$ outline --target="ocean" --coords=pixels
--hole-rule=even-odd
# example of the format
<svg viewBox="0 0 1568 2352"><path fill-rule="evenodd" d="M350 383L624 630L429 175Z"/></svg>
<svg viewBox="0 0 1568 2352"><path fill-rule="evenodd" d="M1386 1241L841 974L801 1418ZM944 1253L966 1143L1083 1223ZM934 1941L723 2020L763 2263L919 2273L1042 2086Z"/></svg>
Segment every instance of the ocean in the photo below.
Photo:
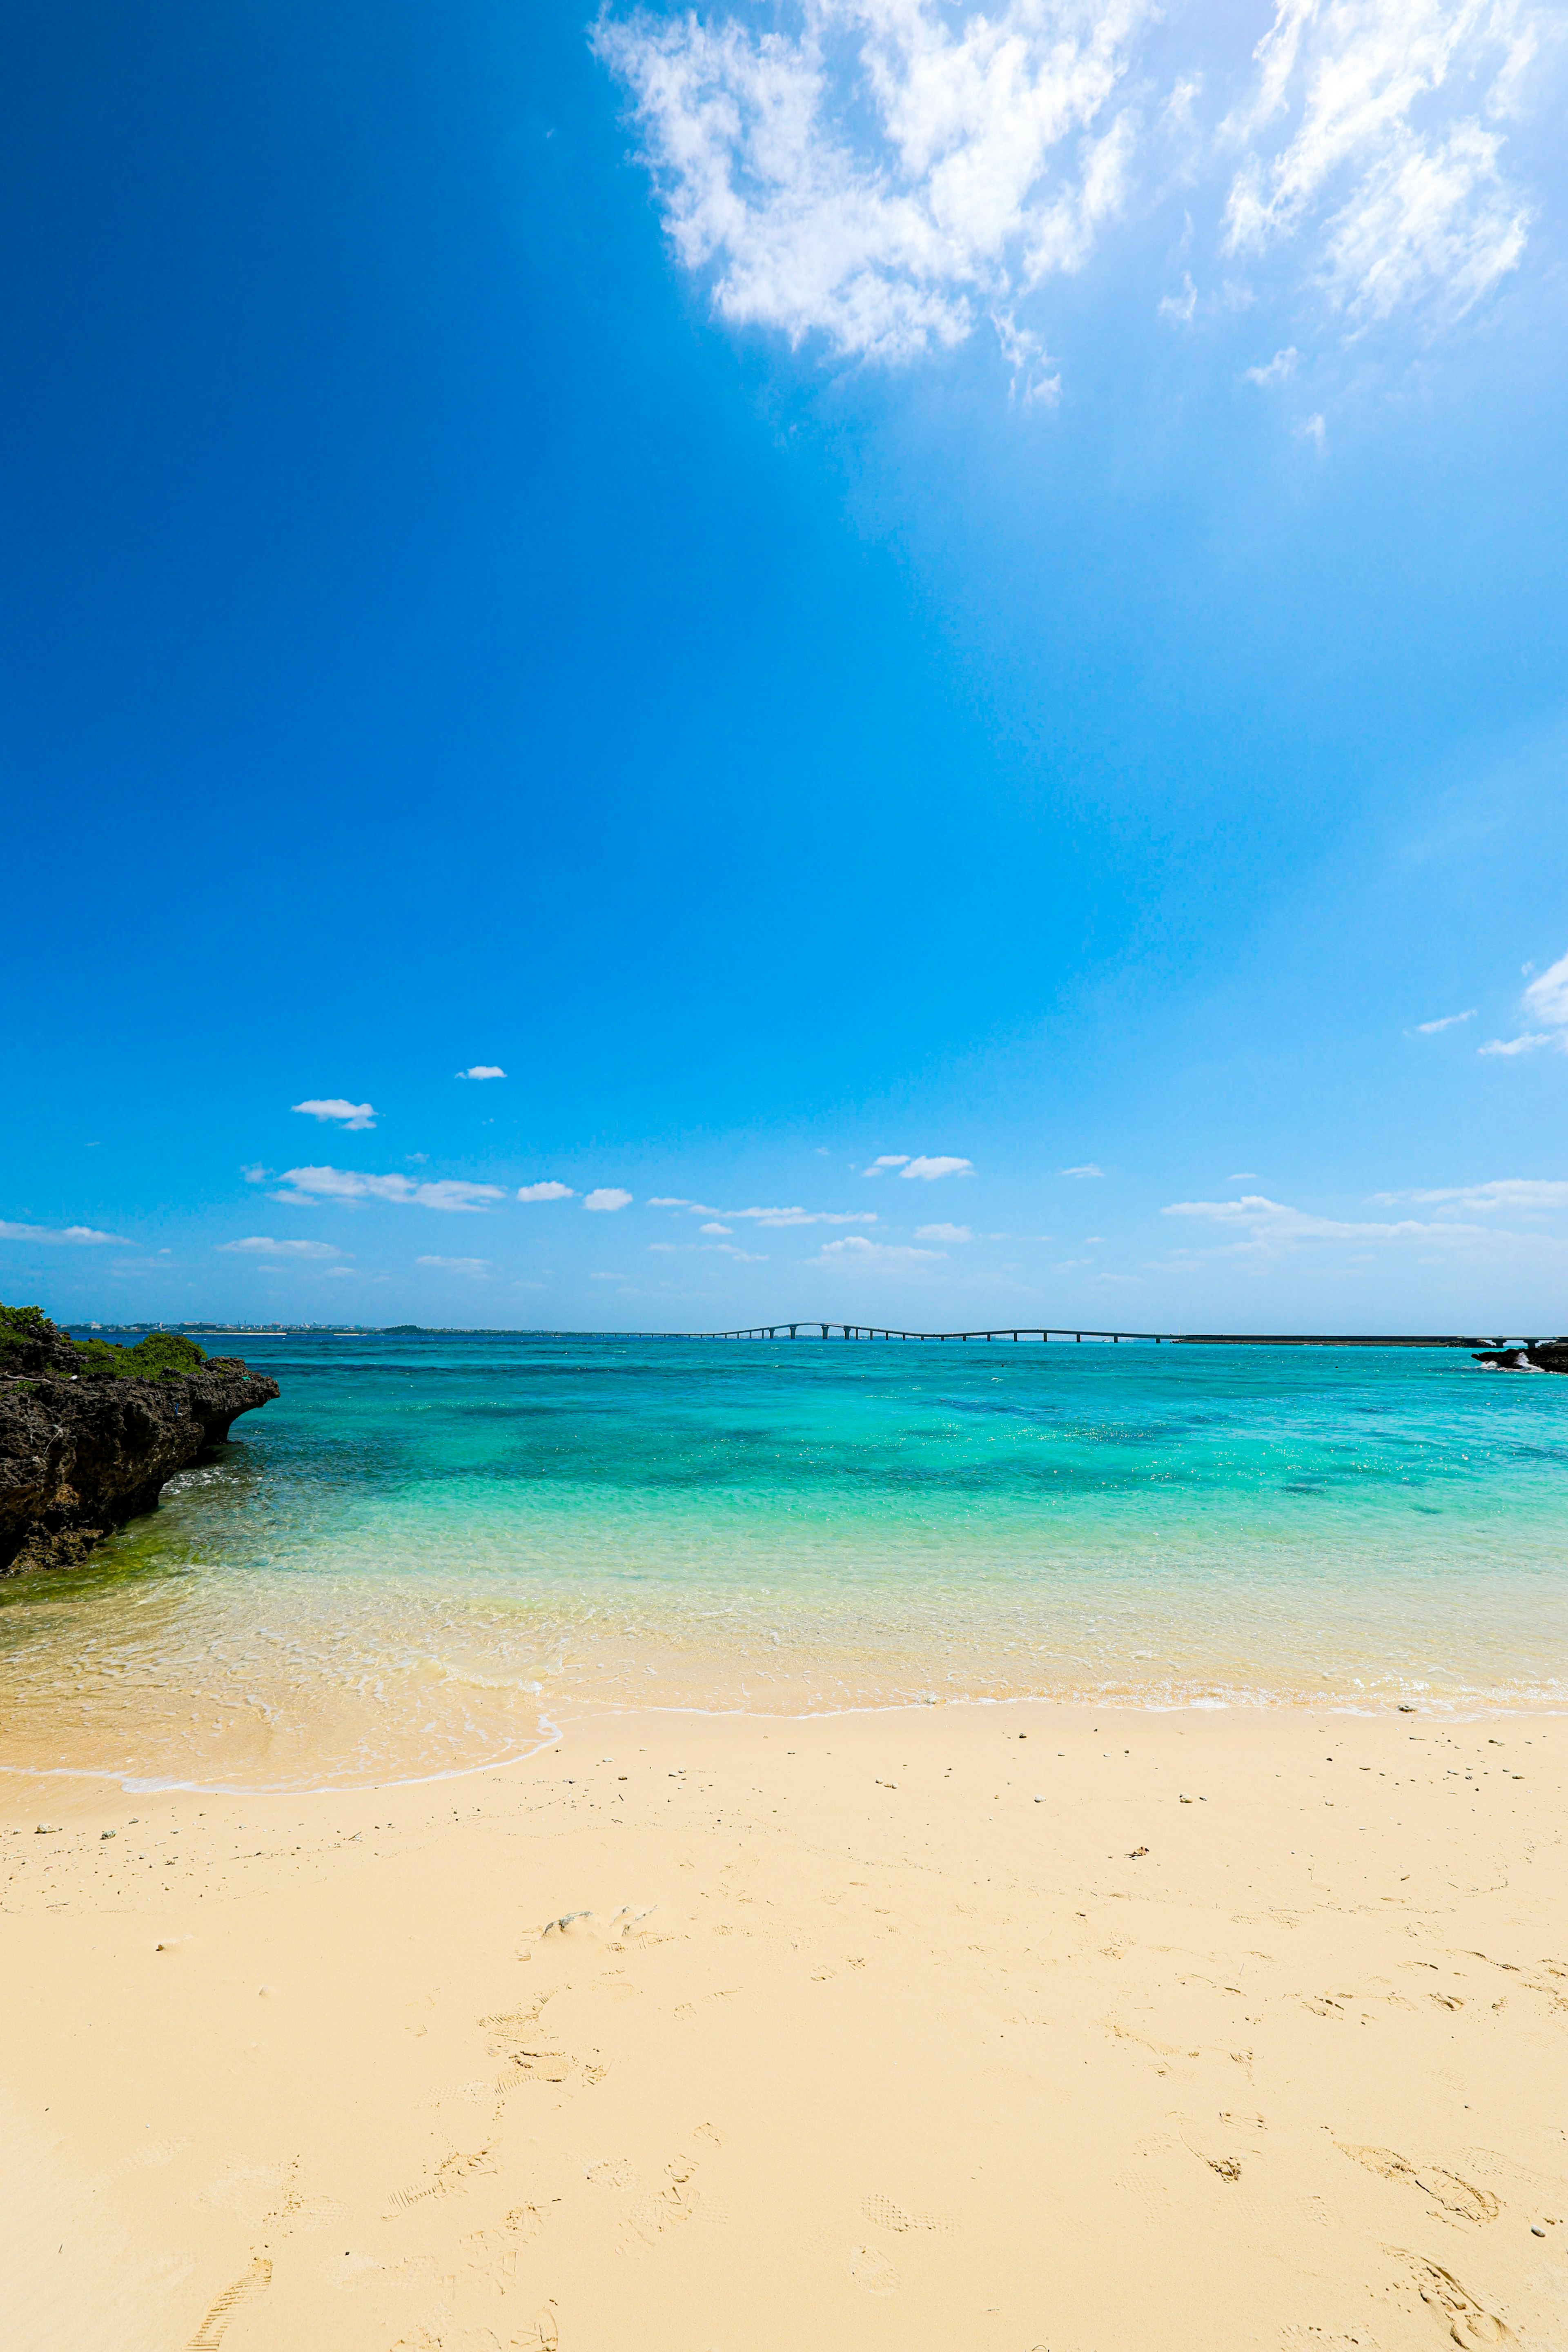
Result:
<svg viewBox="0 0 1568 2352"><path fill-rule="evenodd" d="M222 1458L172 1481L159 1511L128 1528L80 1569L0 1583L0 1769L220 1788L310 1788L455 1773L527 1750L588 1711L650 1707L783 1714L1043 1696L1163 1708L1270 1705L1465 1715L1559 1708L1568 1696L1568 1569L1563 1530L1568 1379L1482 1370L1463 1351L1163 1348L1061 1343L692 1342L447 1332L298 1335L208 1343L278 1377L281 1399L239 1422Z"/></svg>

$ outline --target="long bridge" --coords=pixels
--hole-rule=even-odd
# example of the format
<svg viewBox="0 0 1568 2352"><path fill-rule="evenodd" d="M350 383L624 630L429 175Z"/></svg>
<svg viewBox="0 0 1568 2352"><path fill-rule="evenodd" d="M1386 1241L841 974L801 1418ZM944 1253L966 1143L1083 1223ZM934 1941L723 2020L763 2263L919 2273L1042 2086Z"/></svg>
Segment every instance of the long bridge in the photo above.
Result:
<svg viewBox="0 0 1568 2352"><path fill-rule="evenodd" d="M1073 1342L1228 1346L1494 1349L1541 1345L1539 1339L1511 1339L1507 1336L1425 1335L1356 1335L1153 1332L1046 1327L1010 1327L950 1331L916 1331L879 1326L812 1318L715 1331L661 1333L670 1339L735 1341L807 1338L929 1343L964 1342Z"/></svg>

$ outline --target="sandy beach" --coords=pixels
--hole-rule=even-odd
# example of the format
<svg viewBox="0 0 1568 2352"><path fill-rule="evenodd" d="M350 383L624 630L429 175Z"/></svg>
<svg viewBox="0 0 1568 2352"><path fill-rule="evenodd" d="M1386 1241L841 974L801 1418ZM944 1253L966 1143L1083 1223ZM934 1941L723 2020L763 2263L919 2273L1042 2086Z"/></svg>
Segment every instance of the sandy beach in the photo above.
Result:
<svg viewBox="0 0 1568 2352"><path fill-rule="evenodd" d="M1562 1724L1289 1714L1093 1714L1026 1706L924 1709L807 1721L600 1716L525 1762L446 1782L294 1796L152 1795L11 1778L4 1789L5 2340L16 2352L532 2347L762 2352L762 2347L1318 2347L1568 2344L1568 1935Z"/></svg>

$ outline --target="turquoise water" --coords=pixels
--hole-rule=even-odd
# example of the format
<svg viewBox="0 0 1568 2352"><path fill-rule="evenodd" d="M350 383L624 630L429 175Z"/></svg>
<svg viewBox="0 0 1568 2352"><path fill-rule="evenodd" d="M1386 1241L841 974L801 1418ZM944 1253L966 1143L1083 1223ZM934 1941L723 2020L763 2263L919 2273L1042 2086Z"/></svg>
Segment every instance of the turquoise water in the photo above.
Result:
<svg viewBox="0 0 1568 2352"><path fill-rule="evenodd" d="M159 1512L109 1544L87 1570L0 1587L1 1764L226 1785L297 1785L458 1769L531 1746L569 1714L627 1705L786 1711L1048 1694L1165 1706L1295 1702L1381 1707L1403 1699L1457 1711L1562 1705L1568 1691L1568 1588L1563 1536L1568 1380L1481 1371L1464 1353L985 1344L619 1342L475 1334L247 1339L247 1360L279 1377L282 1398L240 1423L222 1459L174 1482Z"/></svg>

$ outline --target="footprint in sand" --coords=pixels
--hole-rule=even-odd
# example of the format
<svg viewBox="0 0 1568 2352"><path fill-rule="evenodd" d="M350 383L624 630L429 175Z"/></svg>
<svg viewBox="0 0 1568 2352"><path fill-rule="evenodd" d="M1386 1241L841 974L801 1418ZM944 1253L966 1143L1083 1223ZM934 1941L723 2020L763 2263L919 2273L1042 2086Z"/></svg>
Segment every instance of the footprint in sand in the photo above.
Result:
<svg viewBox="0 0 1568 2352"><path fill-rule="evenodd" d="M266 2290L272 2277L272 2263L263 2255L255 2257L247 2272L226 2287L212 2302L196 2334L190 2340L186 2352L216 2352L227 2326L241 2304Z"/></svg>
<svg viewBox="0 0 1568 2352"><path fill-rule="evenodd" d="M1496 2219L1500 2204L1495 2196L1437 2167L1412 2164L1394 2150L1336 2142L1342 2153L1386 2179L1409 2181L1449 2214L1479 2223Z"/></svg>
<svg viewBox="0 0 1568 2352"><path fill-rule="evenodd" d="M1451 2340L1469 2352L1483 2352L1483 2347L1515 2344L1519 2340L1503 2321L1473 2299L1449 2272L1422 2257L1412 2257L1412 2264L1422 2300L1447 2323Z"/></svg>
<svg viewBox="0 0 1568 2352"><path fill-rule="evenodd" d="M889 2296L897 2292L899 2282L897 2271L891 2263L876 2248L858 2244L849 2251L848 2268L850 2277L864 2293L879 2297Z"/></svg>
<svg viewBox="0 0 1568 2352"><path fill-rule="evenodd" d="M954 2224L943 2217L910 2214L885 2195L875 2193L864 2199L861 2210L866 2218L876 2225L900 2234L913 2231L952 2234Z"/></svg>

